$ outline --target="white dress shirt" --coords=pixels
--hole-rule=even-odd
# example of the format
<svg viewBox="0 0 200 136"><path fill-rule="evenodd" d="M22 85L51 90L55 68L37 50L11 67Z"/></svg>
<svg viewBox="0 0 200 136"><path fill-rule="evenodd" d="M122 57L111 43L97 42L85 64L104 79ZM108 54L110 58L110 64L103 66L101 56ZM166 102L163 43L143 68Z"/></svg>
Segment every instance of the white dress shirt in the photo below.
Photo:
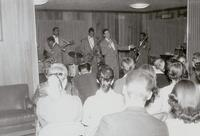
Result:
<svg viewBox="0 0 200 136"><path fill-rule="evenodd" d="M107 39L105 40L109 42L109 47L113 49L114 50L115 50L115 46L112 40L110 39L105 38Z"/></svg>
<svg viewBox="0 0 200 136"><path fill-rule="evenodd" d="M55 39L55 43L59 44L59 40L58 36L53 35L54 39Z"/></svg>
<svg viewBox="0 0 200 136"><path fill-rule="evenodd" d="M119 94L116 93L111 89L106 93L99 89L94 96L89 97L85 102L84 106L83 107L83 121L82 119L83 124L87 125L85 134L87 135L85 136L92 136L94 135L96 131L100 121L103 116L109 114L122 111L124 108L124 104L123 97Z"/></svg>
<svg viewBox="0 0 200 136"><path fill-rule="evenodd" d="M91 48L92 50L94 46L94 38L90 36L88 36L88 40Z"/></svg>

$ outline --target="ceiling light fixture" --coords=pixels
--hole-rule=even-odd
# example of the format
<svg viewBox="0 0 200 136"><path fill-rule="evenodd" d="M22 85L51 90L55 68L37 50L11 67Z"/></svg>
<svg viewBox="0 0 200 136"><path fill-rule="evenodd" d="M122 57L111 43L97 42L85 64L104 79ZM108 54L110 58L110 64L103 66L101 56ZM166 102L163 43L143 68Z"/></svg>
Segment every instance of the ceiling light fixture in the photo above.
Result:
<svg viewBox="0 0 200 136"><path fill-rule="evenodd" d="M141 9L146 8L151 4L145 3L137 3L133 4L130 4L130 7L137 9Z"/></svg>
<svg viewBox="0 0 200 136"><path fill-rule="evenodd" d="M34 5L40 5L44 4L48 2L48 0L34 0Z"/></svg>

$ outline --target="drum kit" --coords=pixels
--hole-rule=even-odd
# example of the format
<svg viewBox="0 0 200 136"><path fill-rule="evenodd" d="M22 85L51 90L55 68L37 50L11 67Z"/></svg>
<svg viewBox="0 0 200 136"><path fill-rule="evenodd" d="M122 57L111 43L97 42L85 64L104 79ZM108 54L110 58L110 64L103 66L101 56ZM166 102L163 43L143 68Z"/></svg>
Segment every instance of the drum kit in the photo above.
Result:
<svg viewBox="0 0 200 136"><path fill-rule="evenodd" d="M74 59L73 60L74 63L70 64L67 65L69 72L69 77L75 77L78 73L78 71L79 59L83 58L83 55L79 52L71 51L67 54Z"/></svg>

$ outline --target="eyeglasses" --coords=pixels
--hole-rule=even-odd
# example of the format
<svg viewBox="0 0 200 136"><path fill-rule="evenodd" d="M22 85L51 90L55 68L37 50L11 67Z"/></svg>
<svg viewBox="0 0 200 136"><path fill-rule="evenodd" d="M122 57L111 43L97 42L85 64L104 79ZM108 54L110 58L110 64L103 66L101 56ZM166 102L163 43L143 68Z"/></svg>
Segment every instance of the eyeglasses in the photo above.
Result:
<svg viewBox="0 0 200 136"><path fill-rule="evenodd" d="M108 82L112 80L110 78L100 77L100 81L101 80Z"/></svg>
<svg viewBox="0 0 200 136"><path fill-rule="evenodd" d="M60 77L60 76L64 76L64 74L62 73L52 73L48 75L49 77L54 75L55 76L56 76L59 81L61 88L63 88L62 81Z"/></svg>
<svg viewBox="0 0 200 136"><path fill-rule="evenodd" d="M65 74L61 73L52 73L47 76L50 76L54 75L59 76L63 76Z"/></svg>

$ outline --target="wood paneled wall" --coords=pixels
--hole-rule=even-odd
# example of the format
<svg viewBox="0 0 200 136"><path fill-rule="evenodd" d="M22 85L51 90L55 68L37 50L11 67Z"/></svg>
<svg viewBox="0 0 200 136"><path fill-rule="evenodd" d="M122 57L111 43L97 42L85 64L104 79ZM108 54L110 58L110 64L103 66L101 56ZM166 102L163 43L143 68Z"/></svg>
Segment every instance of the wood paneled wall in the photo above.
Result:
<svg viewBox="0 0 200 136"><path fill-rule="evenodd" d="M160 54L164 54L167 52L172 53L173 55L175 48L180 48L180 46L182 46L184 42L184 37L186 33L186 19L182 18L180 19L162 19L150 20L146 23L148 23L148 27L147 29L149 36L149 42L151 47L150 54L154 56L159 56Z"/></svg>
<svg viewBox="0 0 200 136"><path fill-rule="evenodd" d="M1 74L0 79L0 85L6 85L22 83L28 83L30 91L30 95L32 94L38 84L38 72L37 51L36 40L35 13L33 4L33 0L1 0L1 10L2 20L2 24L3 32L2 30L3 37L3 41L0 41L0 70Z"/></svg>
<svg viewBox="0 0 200 136"><path fill-rule="evenodd" d="M96 36L99 40L102 39L102 30L105 28L109 28L112 37L122 46L126 46L131 43L135 43L136 44L138 40L138 36L141 30L141 17L137 14L129 13L107 12L85 12L73 11L75 12L67 11L53 11L49 10L47 11L43 10L40 10L36 11L37 33L37 37L39 53L39 58L42 58L43 46L46 41L46 38L52 34L52 30L53 26L59 26L61 30L61 36L69 40L74 40L76 45L78 46L80 44L80 40L85 37L87 36L89 26L90 27L94 27L94 28L96 32Z"/></svg>
<svg viewBox="0 0 200 136"><path fill-rule="evenodd" d="M174 53L174 48L179 48L180 46L184 44L184 39L186 34L187 26L187 19L184 17L179 17L181 18L176 17L167 19L156 18L152 18L152 14L156 14L158 13L153 13L151 14L143 14L143 20L142 18L143 24L143 31L147 33L149 37L148 40L148 41L150 48L150 55L159 57L162 54L167 53L165 52Z"/></svg>
<svg viewBox="0 0 200 136"><path fill-rule="evenodd" d="M193 53L198 52L196 51L200 52L200 13L199 15L200 9L200 1L198 0L188 0L188 18L187 22L188 26L186 27L188 27L188 31L187 36L188 37L187 42L188 58L191 63Z"/></svg>

